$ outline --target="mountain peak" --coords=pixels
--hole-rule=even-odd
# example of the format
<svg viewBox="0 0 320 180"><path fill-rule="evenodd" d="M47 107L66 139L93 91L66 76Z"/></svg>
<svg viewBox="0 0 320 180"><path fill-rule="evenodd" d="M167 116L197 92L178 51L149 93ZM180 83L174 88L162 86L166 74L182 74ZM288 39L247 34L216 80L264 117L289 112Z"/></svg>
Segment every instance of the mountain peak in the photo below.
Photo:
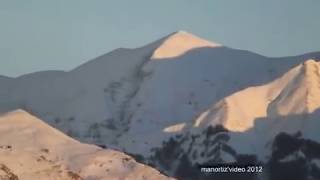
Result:
<svg viewBox="0 0 320 180"><path fill-rule="evenodd" d="M210 42L199 37L195 35L189 33L185 31L178 31L171 34L164 39L160 45L154 52L151 58L154 59L160 59L173 58L178 57L186 53L191 50L199 48L212 47L210 48L216 47L220 47L221 45L216 43Z"/></svg>
<svg viewBox="0 0 320 180"><path fill-rule="evenodd" d="M319 63L316 61L312 59L308 60L307 60L303 63L303 67L306 74L310 75L314 74L311 72L317 71L319 67Z"/></svg>
<svg viewBox="0 0 320 180"><path fill-rule="evenodd" d="M168 38L172 37L173 36L194 36L195 37L195 35L193 35L193 34L183 30L179 30L179 31L174 32L169 35Z"/></svg>
<svg viewBox="0 0 320 180"><path fill-rule="evenodd" d="M306 60L303 64L299 66L299 72L288 84L282 91L275 101L271 105L270 109L274 109L273 110L275 114L283 116L291 114L296 114L311 113L320 107L320 67L319 63L314 60Z"/></svg>
<svg viewBox="0 0 320 180"><path fill-rule="evenodd" d="M172 35L175 34L191 34L186 31L182 30L178 30L178 31L172 33Z"/></svg>
<svg viewBox="0 0 320 180"><path fill-rule="evenodd" d="M0 118L4 118L13 117L11 118L16 120L20 118L16 118L19 117L23 116L26 117L31 117L32 115L24 110L22 109L16 109L18 110L14 110L6 113L0 116Z"/></svg>

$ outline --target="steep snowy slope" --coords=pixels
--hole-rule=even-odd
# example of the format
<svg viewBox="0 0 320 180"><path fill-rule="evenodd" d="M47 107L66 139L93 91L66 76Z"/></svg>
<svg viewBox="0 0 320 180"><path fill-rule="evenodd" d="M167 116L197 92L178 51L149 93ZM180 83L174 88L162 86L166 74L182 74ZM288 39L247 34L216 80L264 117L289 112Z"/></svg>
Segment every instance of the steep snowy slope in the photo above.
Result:
<svg viewBox="0 0 320 180"><path fill-rule="evenodd" d="M68 137L47 125L40 120L23 111L19 110L7 114L0 117L0 179L24 180L47 179L71 179L77 180L84 179L93 180L104 179L108 180L115 179L168 179L155 170L146 166L137 163L130 157L114 150L102 149L92 145L82 144Z"/></svg>
<svg viewBox="0 0 320 180"><path fill-rule="evenodd" d="M280 78L265 85L248 88L233 94L227 97L204 112L195 120L194 126L205 128L209 126L221 125L230 131L246 134L254 133L252 135L256 140L245 137L242 141L257 141L265 143L272 141L275 136L282 132L286 132L291 134L302 133L305 137L316 141L320 141L319 137L316 129L320 127L320 122L316 121L317 115L317 111L320 107L320 98L319 94L320 88L319 63L313 60L308 60L294 68ZM260 150L253 153L262 155L264 151ZM263 147L254 147L258 149Z"/></svg>
<svg viewBox="0 0 320 180"><path fill-rule="evenodd" d="M154 149L155 154L147 159L170 174L175 174L176 176L186 178L186 174L179 175L179 170L181 166L180 162L187 163L190 170L197 179L206 179L200 174L192 169L197 169L197 164L235 163L240 164L263 164L267 170L273 172L270 174L259 174L252 177L249 173L246 179L253 179L257 176L262 179L269 175L274 179L284 179L290 177L291 171L290 169L291 165L295 172L303 171L302 176L297 174L298 179L302 179L308 176L313 177L309 179L317 179L320 169L315 167L311 162L320 160L320 140L319 131L320 123L319 119L320 115L320 75L319 71L320 67L320 63L313 60L308 60L303 63L295 67L279 78L269 83L263 85L248 88L235 93L227 97L215 104L210 108L202 113L190 123L186 123L185 126L167 141L163 143L163 147ZM173 156L167 156L165 155L169 150ZM282 165L284 166L282 170L274 168ZM169 168L166 166L169 164L175 164ZM234 175L228 178L240 178ZM293 164L298 162L299 166ZM308 167L313 169L309 169L303 170ZM277 177L272 177L277 173Z"/></svg>
<svg viewBox="0 0 320 180"><path fill-rule="evenodd" d="M279 115L283 116L288 115L300 114L305 113L311 113L320 107L320 64L313 60L307 60L300 68L299 73L281 93L274 103L270 107L269 113L274 116Z"/></svg>
<svg viewBox="0 0 320 180"><path fill-rule="evenodd" d="M295 67L278 79L262 86L251 87L233 94L222 100L211 108L200 115L195 121L195 127L206 127L210 125L214 126L220 124L231 131L238 132L243 132L254 127L255 120L259 118L277 119L283 117L307 114L311 114L320 108L320 64L314 60L308 60L303 63ZM284 127L283 131L290 129L290 125ZM282 121L274 121L268 120L268 122L277 123ZM299 130L303 130L301 126Z"/></svg>

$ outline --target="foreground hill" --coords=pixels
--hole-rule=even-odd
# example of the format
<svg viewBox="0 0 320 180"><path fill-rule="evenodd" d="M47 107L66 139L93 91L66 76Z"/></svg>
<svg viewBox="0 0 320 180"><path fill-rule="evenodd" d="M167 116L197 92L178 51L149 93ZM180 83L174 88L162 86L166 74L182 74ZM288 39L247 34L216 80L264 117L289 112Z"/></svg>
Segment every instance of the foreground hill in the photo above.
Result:
<svg viewBox="0 0 320 180"><path fill-rule="evenodd" d="M261 163L266 166L277 167L278 158L279 143L288 140L299 147L295 152L286 152L286 157L301 151L312 140L312 148L317 147L319 139L317 135L319 99L319 65L320 53L311 53L292 57L270 58L246 51L229 48L213 42L209 42L186 32L176 32L143 47L135 49L118 49L99 57L68 72L51 71L29 74L16 78L0 78L0 111L7 111L21 108L39 117L54 127L81 141L110 147L135 155L139 160L152 165L169 174L184 179L206 179L195 171L197 164L236 163L251 161L250 163ZM306 161L314 163L317 156L312 156L313 161L308 151L302 157L308 157ZM258 174L260 178L269 178L264 174ZM244 179L256 178L256 174ZM289 177L278 177L284 179ZM309 169L306 174L310 174Z"/></svg>
<svg viewBox="0 0 320 180"><path fill-rule="evenodd" d="M148 179L169 179L151 168L140 164L136 162L130 157L122 153L112 150L104 149L91 145L83 144L67 136L38 119L23 111L20 110L8 113L0 117L0 179L7 180L23 180L50 179L81 180L102 179L106 180L117 179L139 179L143 180Z"/></svg>

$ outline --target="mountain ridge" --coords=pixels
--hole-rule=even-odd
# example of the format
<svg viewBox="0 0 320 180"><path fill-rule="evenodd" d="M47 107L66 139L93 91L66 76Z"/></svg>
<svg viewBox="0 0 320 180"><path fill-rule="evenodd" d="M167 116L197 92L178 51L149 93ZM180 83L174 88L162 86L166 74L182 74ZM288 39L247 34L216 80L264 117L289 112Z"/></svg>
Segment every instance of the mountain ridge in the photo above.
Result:
<svg viewBox="0 0 320 180"><path fill-rule="evenodd" d="M72 69L68 71L58 70L48 70L48 72L61 72L61 73L74 71L75 70L89 63L93 62L97 59L99 59L104 56L108 56L112 54L116 54L125 51L130 51L134 50L141 49L152 46L152 47L157 48L157 46L159 46L167 40L168 40L173 36L178 35L184 35L199 39L209 44L215 45L218 47L227 47L217 43L213 42L203 39L200 37L184 30L179 30L165 36L146 45L136 48L117 48L107 53L101 55L96 58L94 58L85 63L79 65ZM309 52L301 55L285 56L280 57L276 57L264 56L265 57L279 59L287 58L292 57L290 58L296 57L299 59L303 58L312 59L319 59L320 57L320 52ZM15 79L25 76L40 73L46 73L47 71L39 71L35 72L23 74L17 77L12 77L1 75L0 76L0 77L4 78ZM232 50L237 50L244 51L256 54L260 56L263 56L259 54L245 50L238 49L234 49ZM149 55L152 56L152 53Z"/></svg>
<svg viewBox="0 0 320 180"><path fill-rule="evenodd" d="M178 31L174 33L173 33L166 37L164 41L161 44L153 53L151 57L151 59L165 59L172 58L180 56L188 51L192 49L204 47L219 47L222 45L207 41L189 33L184 31Z"/></svg>

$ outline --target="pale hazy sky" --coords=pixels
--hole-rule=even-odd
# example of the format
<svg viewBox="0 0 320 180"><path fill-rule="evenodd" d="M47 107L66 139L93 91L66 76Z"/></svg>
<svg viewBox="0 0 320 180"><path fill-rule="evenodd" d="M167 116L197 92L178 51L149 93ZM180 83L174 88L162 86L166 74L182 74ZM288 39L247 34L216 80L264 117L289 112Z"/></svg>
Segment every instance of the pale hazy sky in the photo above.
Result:
<svg viewBox="0 0 320 180"><path fill-rule="evenodd" d="M320 51L320 0L125 0L0 0L0 74L11 76L42 70L53 69L67 70L118 47L138 47L178 30L185 30L207 39L230 47L248 50L269 56L279 56L294 55L312 51Z"/></svg>

